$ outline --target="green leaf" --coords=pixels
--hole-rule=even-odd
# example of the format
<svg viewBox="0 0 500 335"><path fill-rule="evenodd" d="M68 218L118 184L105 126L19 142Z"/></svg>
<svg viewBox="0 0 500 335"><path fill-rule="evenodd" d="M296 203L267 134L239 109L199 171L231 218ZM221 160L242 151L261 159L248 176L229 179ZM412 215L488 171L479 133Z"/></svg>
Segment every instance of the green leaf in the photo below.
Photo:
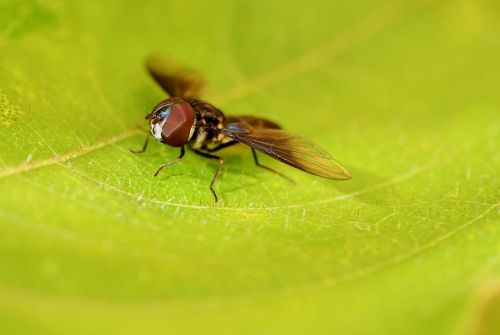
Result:
<svg viewBox="0 0 500 335"><path fill-rule="evenodd" d="M497 280L500 273L500 154L500 93L500 6L489 0L426 1L325 1L296 2L274 1L84 1L5 0L0 2L0 333L5 334L149 333L321 334L465 334L481 328L478 305L484 284ZM208 186L217 165L187 151L185 159L154 178L150 175L160 165L176 157L178 151L154 142L144 155L132 155L128 148L140 148L145 136L136 126L146 126L145 116L165 95L144 70L144 59L152 53L166 54L205 74L211 86L206 98L228 114L265 116L324 147L352 172L352 181L336 182L314 177L262 156L261 161L295 179L295 186L253 164L251 153L244 146L226 149L224 170L215 187L222 201L215 205Z"/></svg>

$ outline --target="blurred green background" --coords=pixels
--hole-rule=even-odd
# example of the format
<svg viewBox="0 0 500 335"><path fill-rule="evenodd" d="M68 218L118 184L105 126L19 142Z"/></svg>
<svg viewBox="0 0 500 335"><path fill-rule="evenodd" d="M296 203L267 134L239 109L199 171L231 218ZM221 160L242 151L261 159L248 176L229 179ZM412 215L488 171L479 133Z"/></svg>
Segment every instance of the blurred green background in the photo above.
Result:
<svg viewBox="0 0 500 335"><path fill-rule="evenodd" d="M0 333L5 334L221 334L499 334L500 291L500 153L500 2L492 0L423 1L199 1L76 1L0 0ZM144 135L136 126L145 124L143 117L165 95L143 69L144 59L153 52L165 53L205 74L211 86L206 98L228 114L251 114L276 120L287 129L320 143L354 174L350 182L334 182L311 176L266 158L261 160L297 180L294 186L254 165L249 150L238 146L225 151L226 166L216 188L222 201L215 205L208 186L216 165L188 152L184 160L153 179L150 175L159 165L176 157L178 151L154 142L143 156L132 155L128 149L141 147Z"/></svg>

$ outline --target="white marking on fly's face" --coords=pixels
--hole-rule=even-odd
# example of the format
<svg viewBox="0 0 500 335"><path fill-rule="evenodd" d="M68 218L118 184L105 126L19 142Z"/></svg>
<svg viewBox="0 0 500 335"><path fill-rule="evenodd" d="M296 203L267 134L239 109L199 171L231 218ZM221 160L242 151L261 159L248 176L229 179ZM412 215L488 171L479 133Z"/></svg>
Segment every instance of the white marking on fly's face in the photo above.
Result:
<svg viewBox="0 0 500 335"><path fill-rule="evenodd" d="M166 117L165 119L155 124L151 124L151 132L152 134L158 141L162 142L162 130L164 125L166 121Z"/></svg>

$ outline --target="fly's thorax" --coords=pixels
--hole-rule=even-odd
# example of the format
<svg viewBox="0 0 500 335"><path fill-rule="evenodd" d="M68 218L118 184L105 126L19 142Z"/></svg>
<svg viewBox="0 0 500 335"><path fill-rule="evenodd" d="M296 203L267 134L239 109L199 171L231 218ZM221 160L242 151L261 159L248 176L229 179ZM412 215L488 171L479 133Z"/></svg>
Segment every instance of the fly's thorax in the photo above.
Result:
<svg viewBox="0 0 500 335"><path fill-rule="evenodd" d="M194 133L192 137L189 142L189 146L194 149L199 149L203 147L206 141L207 134L206 130L198 127Z"/></svg>
<svg viewBox="0 0 500 335"><path fill-rule="evenodd" d="M194 132L190 139L189 144L192 148L196 149L209 147L210 145L223 143L224 137L220 130L224 127L224 114L212 105L200 100L189 101L196 112L196 123Z"/></svg>

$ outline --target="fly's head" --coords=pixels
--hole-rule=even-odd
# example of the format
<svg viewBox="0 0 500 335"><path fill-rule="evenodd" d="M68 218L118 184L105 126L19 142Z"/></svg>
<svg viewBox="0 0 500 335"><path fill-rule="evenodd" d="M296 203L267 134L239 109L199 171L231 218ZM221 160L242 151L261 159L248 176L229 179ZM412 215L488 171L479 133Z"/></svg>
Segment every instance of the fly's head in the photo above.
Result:
<svg viewBox="0 0 500 335"><path fill-rule="evenodd" d="M152 135L160 142L175 147L180 147L186 144L190 139L194 133L196 120L195 112L190 104L183 99L172 97L160 102L153 110L150 114L146 115L145 119L149 120Z"/></svg>

